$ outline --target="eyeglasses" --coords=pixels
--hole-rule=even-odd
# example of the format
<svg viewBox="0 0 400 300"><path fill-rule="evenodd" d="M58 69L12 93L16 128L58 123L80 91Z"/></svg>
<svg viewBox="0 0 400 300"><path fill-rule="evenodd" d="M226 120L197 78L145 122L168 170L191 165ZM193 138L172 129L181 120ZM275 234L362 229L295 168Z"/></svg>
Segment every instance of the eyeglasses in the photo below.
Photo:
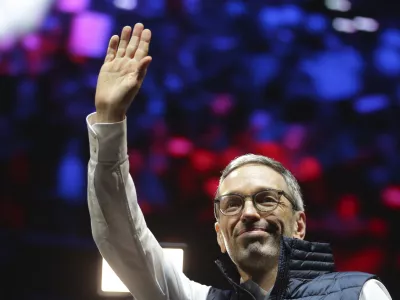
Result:
<svg viewBox="0 0 400 300"><path fill-rule="evenodd" d="M294 210L297 210L297 205L291 199L284 191L270 188L258 192L252 195L244 195L236 193L227 194L217 197L214 201L215 205L218 206L220 212L224 215L229 216L233 216L239 214L243 210L246 197L251 197L254 206L259 212L263 213L270 212L276 209L281 201L282 194L292 205Z"/></svg>

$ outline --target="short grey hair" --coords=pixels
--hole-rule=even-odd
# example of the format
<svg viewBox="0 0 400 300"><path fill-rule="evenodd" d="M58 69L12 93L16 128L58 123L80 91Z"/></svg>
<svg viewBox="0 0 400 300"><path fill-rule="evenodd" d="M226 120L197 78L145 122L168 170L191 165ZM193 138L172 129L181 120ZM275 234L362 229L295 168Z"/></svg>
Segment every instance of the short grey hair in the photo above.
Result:
<svg viewBox="0 0 400 300"><path fill-rule="evenodd" d="M245 154L234 159L228 164L222 172L219 182L217 193L218 195L219 188L224 179L233 171L245 165L253 164L258 165L263 165L269 167L277 172L282 175L288 187L288 193L294 203L296 207L295 209L299 211L304 211L304 204L300 187L298 182L294 175L279 162L269 157L261 155L249 154Z"/></svg>

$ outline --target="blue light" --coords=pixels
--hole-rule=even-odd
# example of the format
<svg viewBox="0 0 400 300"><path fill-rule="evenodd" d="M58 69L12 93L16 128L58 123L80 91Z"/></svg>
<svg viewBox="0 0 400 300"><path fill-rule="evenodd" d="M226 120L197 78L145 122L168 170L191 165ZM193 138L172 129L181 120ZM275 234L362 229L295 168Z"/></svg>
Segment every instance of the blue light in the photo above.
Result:
<svg viewBox="0 0 400 300"><path fill-rule="evenodd" d="M165 78L164 83L168 90L172 91L173 92L179 92L182 90L183 86L182 79L176 74L172 73L168 73Z"/></svg>
<svg viewBox="0 0 400 300"><path fill-rule="evenodd" d="M396 29L386 29L382 34L380 38L381 42L382 43L388 46L392 46L399 47L400 49L400 31Z"/></svg>
<svg viewBox="0 0 400 300"><path fill-rule="evenodd" d="M189 47L188 47L181 49L181 51L179 53L179 61L182 66L187 67L191 67L195 65L195 61L193 53Z"/></svg>
<svg viewBox="0 0 400 300"><path fill-rule="evenodd" d="M166 5L165 0L150 0L152 1L148 1L148 5L147 9L151 10L152 11L158 12L160 14L164 13Z"/></svg>
<svg viewBox="0 0 400 300"><path fill-rule="evenodd" d="M259 55L257 56L253 56L249 62L249 67L252 74L252 83L256 86L262 86L269 82L272 78L276 76L279 70L279 62L276 57L269 55Z"/></svg>
<svg viewBox="0 0 400 300"><path fill-rule="evenodd" d="M152 172L145 170L140 174L140 178L136 181L138 186L140 186L141 194L143 198L151 205L164 205L168 203L164 187L162 181ZM152 155L150 160L154 160L154 155Z"/></svg>
<svg viewBox="0 0 400 300"><path fill-rule="evenodd" d="M79 157L79 144L77 140L71 140L67 146L67 149L62 158L58 169L57 192L58 196L67 202L71 204L79 204L83 203L84 199L83 194L84 189L84 185L86 181L86 169L84 165Z"/></svg>
<svg viewBox="0 0 400 300"><path fill-rule="evenodd" d="M374 58L376 67L379 71L388 76L394 76L399 74L400 72L400 54L398 50L392 47L386 47L380 46L375 52Z"/></svg>
<svg viewBox="0 0 400 300"><path fill-rule="evenodd" d="M288 26L295 26L300 24L303 18L303 13L301 9L297 6L291 5L286 5L281 8L281 17L282 23L283 23Z"/></svg>
<svg viewBox="0 0 400 300"><path fill-rule="evenodd" d="M302 62L301 67L306 74L312 78L316 95L319 100L332 101L336 101L345 99L354 95L361 89L361 72L363 65L361 58L358 52L351 48L344 48L339 51L326 51L315 57L306 61Z"/></svg>
<svg viewBox="0 0 400 300"><path fill-rule="evenodd" d="M149 114L154 115L163 115L165 111L165 101L164 101L161 99L156 98L152 98L148 100L147 109Z"/></svg>
<svg viewBox="0 0 400 300"><path fill-rule="evenodd" d="M260 24L264 30L269 30L270 28L277 27L281 24L281 11L278 9L274 7L265 7L260 11L259 16L259 20Z"/></svg>
<svg viewBox="0 0 400 300"><path fill-rule="evenodd" d="M293 5L286 5L281 7L265 7L260 11L259 15L259 19L260 23L264 30L268 30L271 28L283 26L298 26L301 22L303 18L303 14L302 10L298 7Z"/></svg>
<svg viewBox="0 0 400 300"><path fill-rule="evenodd" d="M389 103L389 102L388 98L384 95L370 95L359 98L354 104L354 109L358 112L362 114L370 113L384 109L388 107Z"/></svg>
<svg viewBox="0 0 400 300"><path fill-rule="evenodd" d="M36 112L37 108L36 96L37 88L36 82L29 80L22 80L18 87L18 92L17 103L18 103L15 107L15 114L18 119L25 119L29 117Z"/></svg>
<svg viewBox="0 0 400 300"><path fill-rule="evenodd" d="M196 14L200 13L201 8L200 7L200 0L182 0L182 6L184 7L185 11L189 13L190 14Z"/></svg>
<svg viewBox="0 0 400 300"><path fill-rule="evenodd" d="M291 29L282 29L278 31L278 35L277 37L280 41L284 43L288 43L292 42L295 36Z"/></svg>
<svg viewBox="0 0 400 300"><path fill-rule="evenodd" d="M319 14L310 14L306 22L306 28L310 31L308 32L319 33L325 31L327 27L327 21L325 17Z"/></svg>
<svg viewBox="0 0 400 300"><path fill-rule="evenodd" d="M385 168L384 166L378 166L369 170L368 175L369 179L376 184L382 186L386 183L390 181L390 177L388 172Z"/></svg>
<svg viewBox="0 0 400 300"><path fill-rule="evenodd" d="M238 43L237 38L226 36L218 36L214 38L213 37L212 41L214 48L215 49L221 51L228 51L234 48L237 44Z"/></svg>
<svg viewBox="0 0 400 300"><path fill-rule="evenodd" d="M225 8L227 12L229 15L234 17L242 15L246 13L246 7L244 3L240 1L236 0L232 0L227 2Z"/></svg>
<svg viewBox="0 0 400 300"><path fill-rule="evenodd" d="M78 92L80 87L77 81L71 79L70 81L69 79L64 81L60 89L60 93L62 94L63 98L66 98Z"/></svg>

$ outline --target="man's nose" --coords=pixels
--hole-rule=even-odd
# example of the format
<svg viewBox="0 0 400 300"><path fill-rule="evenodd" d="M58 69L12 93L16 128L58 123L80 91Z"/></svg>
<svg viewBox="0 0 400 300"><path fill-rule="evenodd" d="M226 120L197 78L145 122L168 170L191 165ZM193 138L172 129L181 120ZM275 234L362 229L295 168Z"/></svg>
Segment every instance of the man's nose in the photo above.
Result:
<svg viewBox="0 0 400 300"><path fill-rule="evenodd" d="M244 203L243 212L242 210L241 219L244 222L248 222L260 219L260 216L258 211L251 200L252 199L246 199Z"/></svg>

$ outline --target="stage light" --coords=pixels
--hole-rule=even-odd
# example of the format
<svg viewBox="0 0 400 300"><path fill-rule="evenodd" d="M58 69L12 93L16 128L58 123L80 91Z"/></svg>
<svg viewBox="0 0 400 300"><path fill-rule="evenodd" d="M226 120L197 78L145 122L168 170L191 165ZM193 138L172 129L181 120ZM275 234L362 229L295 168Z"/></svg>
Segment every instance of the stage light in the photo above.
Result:
<svg viewBox="0 0 400 300"><path fill-rule="evenodd" d="M346 0L325 0L325 4L328 9L333 10L344 12L346 12L350 10L351 9L351 5L350 1Z"/></svg>
<svg viewBox="0 0 400 300"><path fill-rule="evenodd" d="M115 273L103 257L101 260L101 273L99 287L99 294L102 296L108 296L106 297L115 296L121 296L125 295L129 293L128 289ZM166 259L171 261L175 267L179 270L183 271L184 251L186 245L182 244L168 244L162 248Z"/></svg>
<svg viewBox="0 0 400 300"><path fill-rule="evenodd" d="M73 17L71 24L70 34L68 42L68 49L71 54L79 56L87 57L100 58L104 56L104 50L107 46L113 22L112 18L108 15L104 13L100 13L92 11L86 11ZM96 31L92 29L96 27Z"/></svg>
<svg viewBox="0 0 400 300"><path fill-rule="evenodd" d="M355 17L353 22L356 29L360 31L374 32L378 30L379 26L379 24L376 20L371 18L363 17L357 16L359 17Z"/></svg>
<svg viewBox="0 0 400 300"><path fill-rule="evenodd" d="M116 7L123 10L134 10L137 6L137 0L114 0L114 2L113 2Z"/></svg>
<svg viewBox="0 0 400 300"><path fill-rule="evenodd" d="M89 6L90 4L90 0L58 0L57 3L57 8L61 11L69 13L77 13L85 11Z"/></svg>
<svg viewBox="0 0 400 300"><path fill-rule="evenodd" d="M354 28L353 20L344 18L335 18L332 24L334 29L340 32L351 33L353 33L357 31L355 27Z"/></svg>
<svg viewBox="0 0 400 300"><path fill-rule="evenodd" d="M28 0L20 0L16 1L10 0L0 0L0 47L2 42L10 40L15 40L28 33L32 32L38 28L42 22L50 8L54 0L38 0L34 1Z"/></svg>

